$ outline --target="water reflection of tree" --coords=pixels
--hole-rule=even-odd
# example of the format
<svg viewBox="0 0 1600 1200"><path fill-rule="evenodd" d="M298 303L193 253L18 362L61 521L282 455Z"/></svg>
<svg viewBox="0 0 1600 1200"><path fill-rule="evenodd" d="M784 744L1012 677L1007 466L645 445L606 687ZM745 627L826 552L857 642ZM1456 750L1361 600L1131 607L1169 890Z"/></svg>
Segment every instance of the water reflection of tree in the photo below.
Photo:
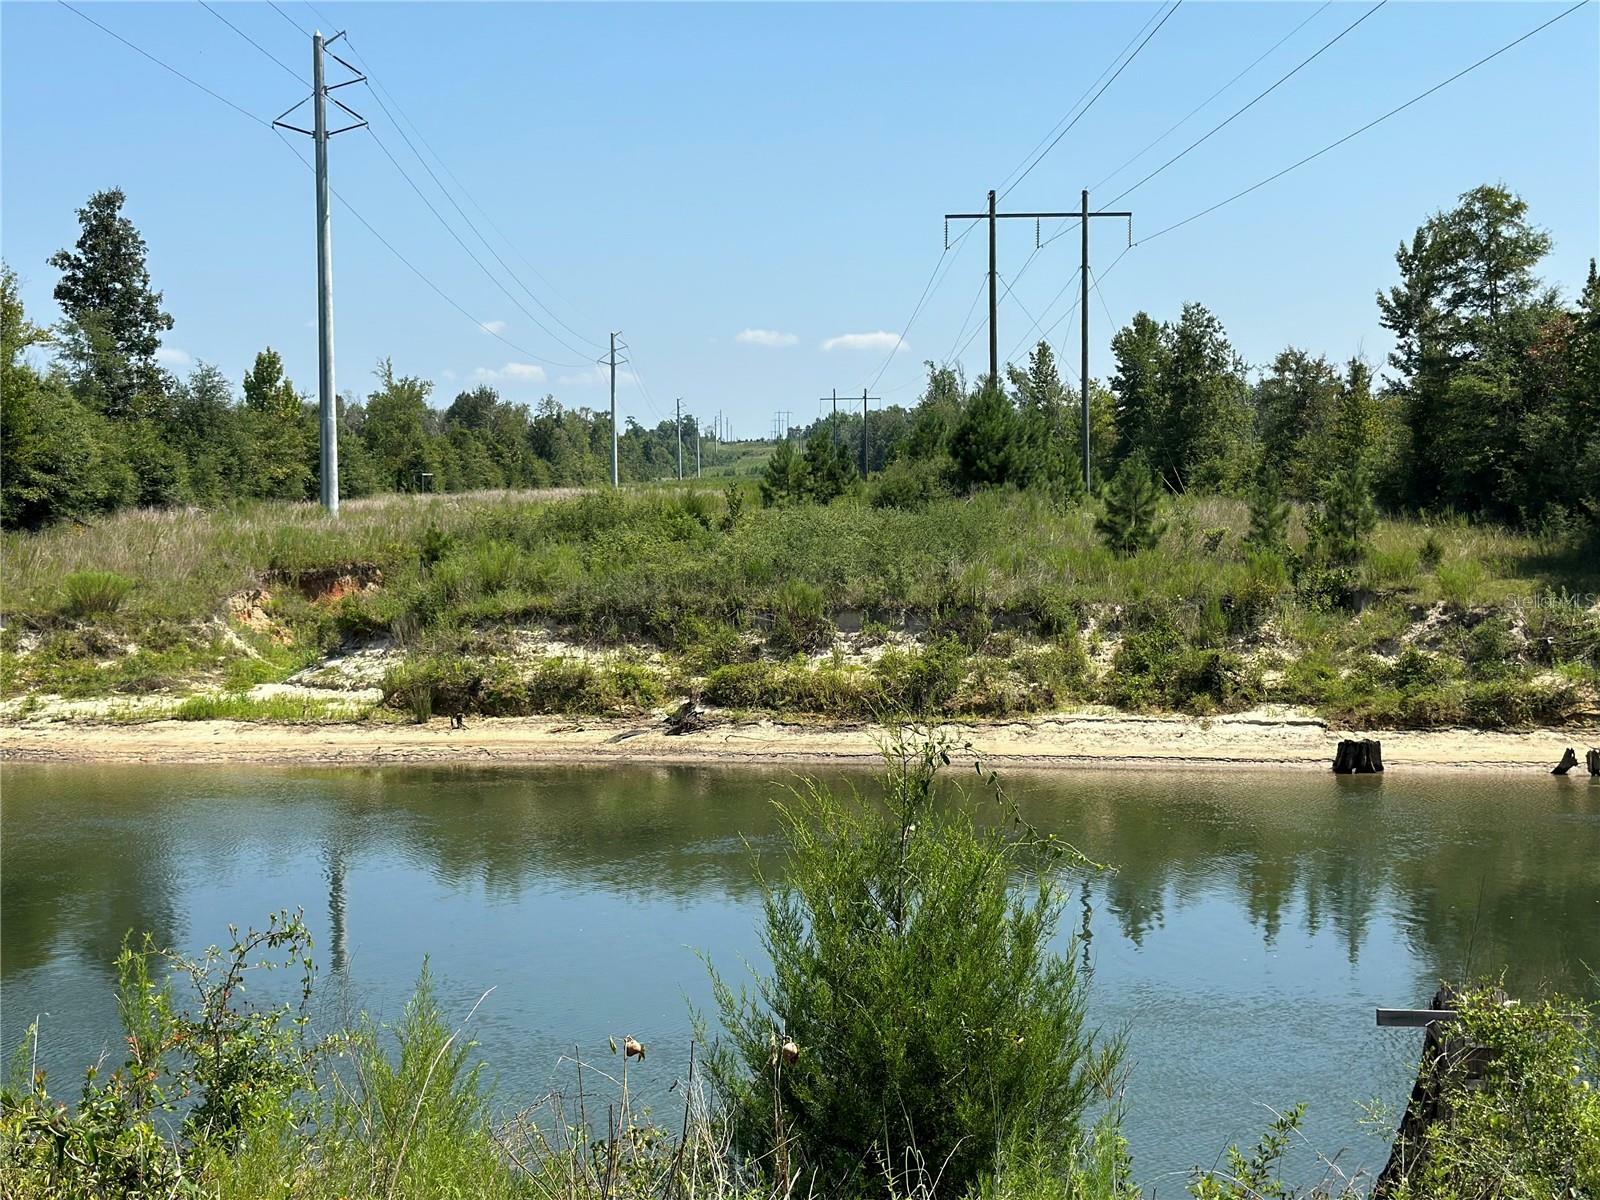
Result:
<svg viewBox="0 0 1600 1200"><path fill-rule="evenodd" d="M131 931L148 931L162 944L168 944L181 921L174 884L174 857L182 838L160 811L167 794L161 786L129 796L126 767L7 766L4 771L4 837L0 839L0 962L7 973L41 966L65 952L110 976L125 936ZM126 805L135 806L137 835L129 838Z"/></svg>
<svg viewBox="0 0 1600 1200"><path fill-rule="evenodd" d="M1417 985L1431 988L1432 980L1504 972L1513 992L1547 986L1594 994L1596 983L1583 964L1600 963L1600 788L1551 781L1441 776L1349 781L1320 776L1169 776L1080 773L1013 781L1029 820L1075 841L1119 869L1104 884L1106 904L1124 935L1136 943L1162 922L1167 904L1221 887L1233 896L1269 944L1281 936L1285 914L1300 909L1307 934L1334 929L1354 963L1376 919L1392 920L1427 971Z"/></svg>
<svg viewBox="0 0 1600 1200"><path fill-rule="evenodd" d="M334 972L342 971L344 928L350 920L383 920L349 884L355 864L400 858L448 886L510 899L532 888L571 887L686 903L706 894L749 898L754 888L750 847L773 847L775 801L795 778L789 772L681 767L410 769L221 773L76 767L7 769L0 953L8 972L42 964L69 945L74 956L107 971L125 932L139 928L169 942L185 923L175 883L187 871L224 869L273 847L315 851L322 862ZM1569 781L1457 777L1336 780L1326 776L1052 772L1009 776L1027 820L1119 867L1095 886L1120 933L1137 943L1164 921L1168 907L1222 894L1236 903L1271 946L1296 919L1309 935L1331 927L1354 962L1377 921L1392 923L1411 947L1425 977L1395 985L1430 990L1433 979L1508 970L1507 986L1516 992L1545 984L1592 993L1597 987L1582 964L1600 961L1600 789ZM869 775L836 776L871 791ZM214 920L250 921L261 914L227 913Z"/></svg>

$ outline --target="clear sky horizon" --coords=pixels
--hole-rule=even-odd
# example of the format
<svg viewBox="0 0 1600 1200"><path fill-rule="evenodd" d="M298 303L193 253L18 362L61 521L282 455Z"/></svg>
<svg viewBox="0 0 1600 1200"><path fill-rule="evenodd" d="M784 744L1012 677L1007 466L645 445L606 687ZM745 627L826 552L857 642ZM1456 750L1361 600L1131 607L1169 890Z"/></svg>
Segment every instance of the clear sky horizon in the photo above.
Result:
<svg viewBox="0 0 1600 1200"><path fill-rule="evenodd" d="M266 122L306 93L312 28L342 29L382 93L358 84L335 93L373 122L331 143L332 186L471 317L459 313L404 266L337 200L333 209L338 388L366 394L378 359L435 382L435 405L484 380L512 400L604 408L606 383L594 365L610 329L622 329L645 384L619 383L619 412L651 425L670 414L674 396L707 422L720 410L740 438L770 432L776 409L808 421L831 389L911 404L931 358L985 371L983 229L942 255L945 211L978 211L1124 50L1155 27L1162 4L439 4L335 3L83 4L73 6ZM1110 335L1138 309L1169 320L1191 299L1208 304L1255 367L1288 345L1380 364L1390 345L1372 297L1396 280L1393 251L1428 216L1480 182L1502 182L1520 194L1556 243L1542 273L1571 297L1600 247L1600 4L1592 3L1381 125L1214 213L1152 239L1151 235L1316 151L1556 15L1565 4L1389 2L1205 143L1113 205L1133 209L1136 245L1104 279L1091 307L1091 374L1110 374ZM75 211L95 189L122 187L174 324L162 356L174 370L213 361L237 384L258 350L273 345L302 391L317 382L312 175L267 129L163 70L58 3L1 4L0 254L20 274L31 319L56 320L49 255L77 238ZM1003 209L1075 209L1083 187L1104 207L1371 9L1371 3L1214 3L1186 0L1003 202ZM1000 224L1000 353L1024 358L1036 317L1075 373L1079 322L1067 314L1080 245L1075 227L1035 255L1033 222ZM413 157L393 119L403 110L468 193L453 193L519 280L581 338L558 325L500 267ZM483 275L383 154L386 146L507 291ZM1106 219L1092 229L1093 262L1103 272L1128 245L1125 226ZM1262 55L1261 61L1137 162L1122 164ZM888 353L938 263L938 281L896 355ZM309 160L310 138L285 134Z"/></svg>

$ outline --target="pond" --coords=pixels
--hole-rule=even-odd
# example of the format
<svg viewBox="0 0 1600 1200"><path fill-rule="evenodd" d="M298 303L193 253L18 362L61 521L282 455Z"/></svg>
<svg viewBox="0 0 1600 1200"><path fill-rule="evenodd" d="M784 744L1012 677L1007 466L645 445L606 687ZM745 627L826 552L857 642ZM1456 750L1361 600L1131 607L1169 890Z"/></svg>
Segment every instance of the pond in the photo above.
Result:
<svg viewBox="0 0 1600 1200"><path fill-rule="evenodd" d="M773 802L796 776L773 768L414 768L326 769L14 766L4 769L0 894L0 1031L8 1053L40 1015L39 1056L57 1096L72 1098L82 1066L117 1048L113 960L128 930L148 930L163 944L195 951L281 907L303 907L317 941L324 1010L397 1017L427 955L448 1014L461 1017L488 988L472 1026L503 1105L528 1101L568 1079L573 1052L610 1070L607 1036L637 1035L651 1051L631 1077L669 1121L689 1051L691 1006L711 1006L703 955L736 980L762 962L752 856L777 849ZM1308 1142L1349 1168L1381 1166L1392 1124L1365 1119L1374 1099L1397 1109L1410 1087L1420 1035L1374 1028L1374 1007L1425 1005L1441 978L1500 976L1512 994L1551 988L1594 998L1600 953L1600 787L1575 778L1461 774L1348 778L1286 772L1229 773L1057 770L1006 775L1026 818L1117 869L1073 879L1062 939L1077 933L1092 972L1091 1017L1129 1040L1128 1127L1138 1178L1161 1194L1181 1194L1184 1174L1234 1140L1253 1140L1277 1108L1308 1101ZM830 782L871 788L872 776L832 774Z"/></svg>

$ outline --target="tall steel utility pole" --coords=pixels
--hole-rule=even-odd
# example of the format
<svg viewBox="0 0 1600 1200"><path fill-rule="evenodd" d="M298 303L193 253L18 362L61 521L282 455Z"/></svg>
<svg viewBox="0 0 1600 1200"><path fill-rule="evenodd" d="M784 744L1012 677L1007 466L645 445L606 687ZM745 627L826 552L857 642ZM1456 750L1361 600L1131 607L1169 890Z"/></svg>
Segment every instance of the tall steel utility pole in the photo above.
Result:
<svg viewBox="0 0 1600 1200"><path fill-rule="evenodd" d="M832 441L836 447L839 443L837 396L837 390L833 389L831 397L819 398L819 404L831 402L831 423Z"/></svg>
<svg viewBox="0 0 1600 1200"><path fill-rule="evenodd" d="M616 360L617 338L620 331L611 333L609 354L611 439L611 485L616 490L619 486L619 451L616 404Z"/></svg>
<svg viewBox="0 0 1600 1200"><path fill-rule="evenodd" d="M988 191L988 228L989 262L988 290L989 306L989 351L991 387L998 389L1000 385L998 370L997 297L997 256L996 245L997 219L995 190Z"/></svg>
<svg viewBox="0 0 1600 1200"><path fill-rule="evenodd" d="M312 35L313 79L313 129L307 130L282 120L306 101L300 101L278 117L272 124L314 137L315 152L315 203L316 213L319 368L320 502L329 515L337 515L339 507L337 428L337 397L335 388L330 215L327 148L330 136L365 126L367 121L335 97L332 102L355 119L355 123L332 130L328 129L326 108L330 90L365 81L365 76L327 49L343 32L325 41L319 31ZM330 87L325 84L324 55L334 58L356 77Z"/></svg>
<svg viewBox="0 0 1600 1200"><path fill-rule="evenodd" d="M1081 194L1080 222L1081 226L1081 368L1080 373L1082 445L1082 471L1085 490L1091 490L1090 384L1089 365L1089 294L1090 288L1089 237L1090 219L1098 217L1123 217L1128 219L1129 246L1132 246L1131 211L1118 211L1090 212L1088 192L1085 188Z"/></svg>
<svg viewBox="0 0 1600 1200"><path fill-rule="evenodd" d="M675 420L677 443L677 479L681 481L683 477L683 449L681 407L681 396L675 400Z"/></svg>

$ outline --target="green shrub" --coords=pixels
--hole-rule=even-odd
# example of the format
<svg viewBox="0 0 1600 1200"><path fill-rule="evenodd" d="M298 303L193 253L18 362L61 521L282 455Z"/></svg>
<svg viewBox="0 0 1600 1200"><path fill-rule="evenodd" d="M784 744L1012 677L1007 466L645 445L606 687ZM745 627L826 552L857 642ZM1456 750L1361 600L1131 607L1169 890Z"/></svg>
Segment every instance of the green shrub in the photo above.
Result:
<svg viewBox="0 0 1600 1200"><path fill-rule="evenodd" d="M900 743L890 750L882 802L839 798L813 782L782 807L788 867L764 894L763 940L774 969L751 995L712 973L717 1006L729 1038L708 1057L709 1074L731 1108L737 1150L770 1164L780 1178L797 1172L816 1195L859 1195L888 1179L889 1194L906 1194L914 1163L930 1164L941 1180L941 1194L960 1195L997 1168L1000 1148L1025 1142L1048 1155L1044 1168L1065 1169L1083 1148L1084 1113L1116 1063L1116 1047L1097 1048L1084 1021L1084 990L1070 945L1059 955L1051 947L1064 903L1056 867L1041 844L978 824L972 803L939 804L934 780L951 747Z"/></svg>
<svg viewBox="0 0 1600 1200"><path fill-rule="evenodd" d="M1445 1057L1439 1083L1441 1101L1450 1119L1429 1123L1419 1144L1407 1148L1415 1164L1393 1192L1394 1200L1433 1200L1438 1197L1579 1197L1600 1195L1600 1091L1600 1009L1558 997L1505 1005L1493 991L1484 987L1457 999L1459 1029L1451 1030L1467 1044L1484 1046L1485 1055ZM1474 1078L1473 1065L1481 1063L1482 1079Z"/></svg>
<svg viewBox="0 0 1600 1200"><path fill-rule="evenodd" d="M111 571L87 570L69 574L63 581L63 611L70 617L81 618L115 613L134 586L133 580Z"/></svg>

